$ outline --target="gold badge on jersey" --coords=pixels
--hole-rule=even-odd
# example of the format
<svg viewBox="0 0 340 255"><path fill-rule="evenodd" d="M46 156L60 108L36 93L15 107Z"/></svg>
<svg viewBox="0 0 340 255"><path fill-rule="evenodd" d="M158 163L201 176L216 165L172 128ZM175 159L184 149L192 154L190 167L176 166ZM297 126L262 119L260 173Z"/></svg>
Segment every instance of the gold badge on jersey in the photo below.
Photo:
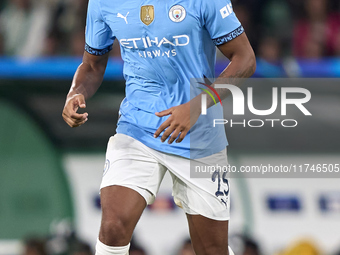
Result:
<svg viewBox="0 0 340 255"><path fill-rule="evenodd" d="M148 26L149 25L153 22L154 18L154 6L150 5L146 5L141 7L141 11L140 18L143 23Z"/></svg>

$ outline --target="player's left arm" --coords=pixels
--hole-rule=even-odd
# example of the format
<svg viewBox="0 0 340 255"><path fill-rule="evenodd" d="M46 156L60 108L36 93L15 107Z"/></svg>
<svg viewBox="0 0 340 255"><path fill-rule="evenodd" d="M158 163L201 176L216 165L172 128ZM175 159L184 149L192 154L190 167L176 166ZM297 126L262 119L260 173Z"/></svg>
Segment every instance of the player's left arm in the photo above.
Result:
<svg viewBox="0 0 340 255"><path fill-rule="evenodd" d="M226 83L226 79L228 84L240 85L240 78L249 78L255 72L256 66L256 61L254 52L245 33L244 33L234 39L217 47L230 61L230 63L217 79L215 83L221 82ZM160 141L164 142L169 138L168 143L172 144L176 139L176 143L180 143L184 138L191 128L196 122L201 112L201 94L191 100L187 103L173 107L155 114L160 117L171 115L165 122L164 121L154 134L155 139L164 131ZM230 94L230 91L226 89L219 89L218 92L222 100ZM210 97L206 97L211 100L207 102L209 108L211 106L215 103Z"/></svg>
<svg viewBox="0 0 340 255"><path fill-rule="evenodd" d="M251 77L254 73L256 69L256 60L254 52L245 33L242 33L241 35L232 40L227 43L218 46L218 48L230 61L230 63L219 76L215 81L213 85L216 84L232 84L237 86L241 85L243 79ZM221 101L231 94L229 89L216 89L217 93L221 98ZM214 105L214 101L211 97L207 97L207 106L210 107Z"/></svg>

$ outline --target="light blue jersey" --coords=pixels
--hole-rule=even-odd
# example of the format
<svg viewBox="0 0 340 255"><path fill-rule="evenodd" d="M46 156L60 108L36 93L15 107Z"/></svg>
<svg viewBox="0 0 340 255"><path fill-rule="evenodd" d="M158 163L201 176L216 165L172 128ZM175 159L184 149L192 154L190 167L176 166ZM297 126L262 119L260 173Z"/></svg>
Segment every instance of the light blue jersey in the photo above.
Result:
<svg viewBox="0 0 340 255"><path fill-rule="evenodd" d="M96 0L89 0L86 33L86 51L95 55L102 55L111 50L113 41L117 38L120 44L122 57L124 61L124 76L126 80L126 96L121 104L117 132L131 136L151 148L156 150L189 158L197 158L207 156L223 150L228 144L223 126L213 127L213 119L223 119L222 108L219 104L208 109L207 115L201 116L182 142L170 144L161 142L160 138L154 138L153 134L168 117L158 118L155 113L187 102L192 98L201 93L199 84L190 83L190 78L214 77L216 45L220 45L232 40L244 32L243 28L234 13L229 0Z"/></svg>

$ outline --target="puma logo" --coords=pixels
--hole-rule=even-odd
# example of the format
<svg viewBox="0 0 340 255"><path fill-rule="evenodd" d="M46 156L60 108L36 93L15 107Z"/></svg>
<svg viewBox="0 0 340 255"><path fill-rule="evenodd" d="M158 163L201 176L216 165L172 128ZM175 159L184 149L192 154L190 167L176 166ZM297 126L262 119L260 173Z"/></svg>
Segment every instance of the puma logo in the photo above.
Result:
<svg viewBox="0 0 340 255"><path fill-rule="evenodd" d="M129 12L125 15L127 16L124 16L120 13L117 14L117 17L121 18L125 20L126 24L128 24L127 17L129 13Z"/></svg>

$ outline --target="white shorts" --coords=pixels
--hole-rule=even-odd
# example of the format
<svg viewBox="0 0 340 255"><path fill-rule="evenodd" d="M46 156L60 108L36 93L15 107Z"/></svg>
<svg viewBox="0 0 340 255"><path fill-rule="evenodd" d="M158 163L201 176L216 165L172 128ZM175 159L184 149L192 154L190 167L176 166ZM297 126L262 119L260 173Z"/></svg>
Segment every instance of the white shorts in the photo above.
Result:
<svg viewBox="0 0 340 255"><path fill-rule="evenodd" d="M173 188L172 193L175 203L184 210L187 214L198 214L211 219L223 221L230 219L230 212L229 185L227 178L222 178L220 174L212 176L209 173L210 178L190 178L190 165L193 161L198 162L197 160L192 160L182 157L153 150L132 137L122 134L116 134L110 138L107 147L105 167L102 182L100 188L114 185L118 185L130 188L136 191L145 198L147 204L152 204L159 189L162 179L168 169L173 181ZM211 164L227 165L226 149L198 161Z"/></svg>

